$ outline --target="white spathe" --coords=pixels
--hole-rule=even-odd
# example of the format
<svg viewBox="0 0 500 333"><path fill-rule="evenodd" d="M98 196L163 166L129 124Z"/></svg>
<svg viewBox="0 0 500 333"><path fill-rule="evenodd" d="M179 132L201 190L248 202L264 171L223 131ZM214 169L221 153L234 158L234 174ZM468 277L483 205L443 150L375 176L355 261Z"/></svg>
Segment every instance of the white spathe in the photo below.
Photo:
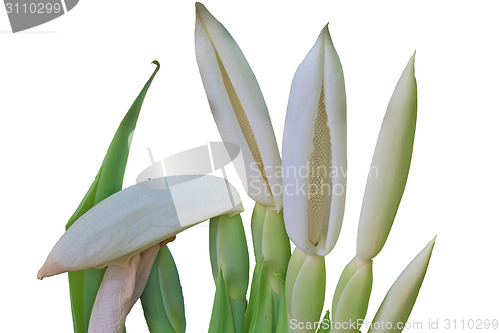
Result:
<svg viewBox="0 0 500 333"><path fill-rule="evenodd" d="M50 253L45 263L38 273L40 279L45 277L70 271L84 270L94 267L101 268L113 264L125 268L129 265L130 258L173 236L189 227L212 217L224 214L235 214L243 211L241 200L235 188L223 178L205 175L206 176L174 176L155 179L129 187L103 200L83 215L63 234Z"/></svg>
<svg viewBox="0 0 500 333"><path fill-rule="evenodd" d="M396 326L401 323L406 323L408 319L416 300L426 273L435 242L435 237L412 261L401 274L393 284L383 301L372 322L372 328L367 332L372 333L382 333L388 331L387 326L392 325L390 332L400 333L403 330L404 326L400 329Z"/></svg>
<svg viewBox="0 0 500 333"><path fill-rule="evenodd" d="M344 214L347 171L346 102L344 80L342 66L326 25L320 34L315 44L298 68L292 83L288 105L283 138L283 188L284 216L287 233L296 246L308 254L326 255L334 248L339 235ZM318 199L322 201L314 219L311 215L311 193L319 189L312 186L312 177L314 173L326 173L326 177ZM311 162L322 156L325 162L324 169Z"/></svg>
<svg viewBox="0 0 500 333"><path fill-rule="evenodd" d="M417 115L417 87L414 72L414 66L415 54L413 54L401 76L396 86L390 101L381 127L367 181L360 216L357 240L357 257L364 261L369 261L377 255L385 244L393 223L400 202L404 191L409 171L412 154Z"/></svg>
<svg viewBox="0 0 500 333"><path fill-rule="evenodd" d="M155 179L132 186L114 194L100 202L83 215L67 230L56 244L37 276L41 279L45 277L70 271L109 266L105 273L94 303L89 323L89 333L107 332L114 333L123 333L126 317L144 290L153 264L161 245L173 239L176 234L204 220L223 214L236 214L243 211L241 200L236 190L225 179L207 175L174 176Z"/></svg>
<svg viewBox="0 0 500 333"><path fill-rule="evenodd" d="M241 159L235 159L235 167L249 196L256 201L266 206L272 207L279 212L282 208L281 185L281 161L275 135L271 123L267 107L255 76L241 50L231 35L220 22L216 20L202 4L196 2L196 19L195 34L196 56L202 80L214 118L223 141L229 143L237 144L241 150Z"/></svg>

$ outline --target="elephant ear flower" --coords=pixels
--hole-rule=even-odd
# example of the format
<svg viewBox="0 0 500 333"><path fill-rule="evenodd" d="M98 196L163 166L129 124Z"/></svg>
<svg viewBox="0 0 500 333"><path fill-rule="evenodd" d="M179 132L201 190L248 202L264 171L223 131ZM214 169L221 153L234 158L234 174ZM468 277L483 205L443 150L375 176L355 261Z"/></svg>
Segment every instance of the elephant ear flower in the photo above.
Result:
<svg viewBox="0 0 500 333"><path fill-rule="evenodd" d="M342 67L337 53L333 45L327 25L322 31L313 47L298 68L292 83L289 99L283 139L283 184L284 216L286 229L292 241L303 251L308 254L326 255L332 250L339 236L344 213L347 160L346 135L346 106L345 87Z"/></svg>
<svg viewBox="0 0 500 333"><path fill-rule="evenodd" d="M240 48L225 27L208 11L204 5L196 3L196 20L195 33L196 55L200 73L212 112L220 134L224 142L237 144L241 150L242 160L235 160L235 167L249 196L257 202L268 207L273 207L277 213L282 207L280 166L281 161L274 132L271 123L267 107L255 76Z"/></svg>
<svg viewBox="0 0 500 333"><path fill-rule="evenodd" d="M122 332L126 316L141 294L146 284L152 266L161 244L171 239L178 233L196 224L212 217L224 214L234 215L243 211L241 200L236 190L225 179L211 176L174 176L155 179L129 187L106 198L84 214L66 231L53 248L38 274L38 279L66 272L88 269L94 267L100 268L109 266L105 274L94 305L89 326L89 332Z"/></svg>
<svg viewBox="0 0 500 333"><path fill-rule="evenodd" d="M213 270L217 288L214 304L214 310L209 331L231 331L228 327L218 326L222 323L229 325L229 321L219 320L219 315L226 307L222 295L229 294L235 333L249 330L262 330L269 325L276 329L278 313L286 313L280 307L281 277L285 275L290 256L290 242L285 230L282 211L281 168L281 160L275 136L265 101L255 76L240 48L225 27L201 4L197 2L195 36L196 56L202 80L212 113L220 134L228 150L237 145L241 153L233 163L249 196L256 202L251 224L253 245L257 262L262 262L261 274L254 274L254 280L260 283L252 283L250 300L247 306L245 297L240 294L248 284L249 266L248 250L241 220L239 229L235 226L236 222L227 223L227 218L222 217L210 220L210 249L212 266L220 269ZM230 258L233 263L238 262L233 269L224 264L225 258ZM273 300L271 310L266 306L269 299ZM267 320L262 320L258 313L265 313ZM233 290L236 284L240 292ZM223 278L227 287L220 282Z"/></svg>
<svg viewBox="0 0 500 333"><path fill-rule="evenodd" d="M367 312L373 281L372 260L380 251L384 245L390 231L405 187L411 160L416 123L417 109L417 87L414 72L414 56L413 54L404 70L395 88L387 109L380 131L369 173L359 221L357 245L357 253L354 259L344 269L337 285L332 304L332 321L336 327L345 322L358 322L358 329ZM332 332L340 332L342 329L335 328Z"/></svg>
<svg viewBox="0 0 500 333"><path fill-rule="evenodd" d="M388 331L398 333L402 331L406 323L409 317L415 303L426 273L430 260L435 242L435 237L412 261L400 275L389 290L371 323L368 333L382 333Z"/></svg>
<svg viewBox="0 0 500 333"><path fill-rule="evenodd" d="M414 71L415 54L413 53L396 86L390 101L380 130L367 181L360 216L357 243L357 257L366 262L375 257L383 247L391 230L406 184L412 156L417 116L417 86Z"/></svg>

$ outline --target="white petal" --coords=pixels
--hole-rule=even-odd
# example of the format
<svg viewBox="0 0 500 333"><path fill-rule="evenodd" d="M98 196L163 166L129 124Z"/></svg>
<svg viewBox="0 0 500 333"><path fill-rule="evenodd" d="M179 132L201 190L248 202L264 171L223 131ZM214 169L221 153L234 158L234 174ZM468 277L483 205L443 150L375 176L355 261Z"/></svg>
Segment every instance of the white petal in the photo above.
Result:
<svg viewBox="0 0 500 333"><path fill-rule="evenodd" d="M136 273L141 261L140 255L135 255L129 262L128 266L124 268L117 266L109 266L105 273L94 303L90 319L88 333L100 333L104 332L111 333L119 333L123 332L125 324L125 320L132 306L131 300L133 296L136 280Z"/></svg>
<svg viewBox="0 0 500 333"><path fill-rule="evenodd" d="M294 243L303 251L309 254L327 255L333 248L339 235L344 213L347 161L346 148L346 112L345 87L341 63L335 50L327 27L325 27L314 45L298 68L293 80L288 104L283 141L283 192L285 223L288 234ZM310 168L311 157L313 153L316 122L320 108L320 103L324 103L326 118L324 126L328 131L324 139L330 137L329 146L330 170L324 170L325 175L332 175L327 180L326 187L321 190L325 195L323 203L323 217L315 229L316 236L310 235L309 203L308 194L310 182L309 172L321 172L321 167ZM310 239L319 237L314 245Z"/></svg>
<svg viewBox="0 0 500 333"><path fill-rule="evenodd" d="M379 253L386 241L396 214L406 183L411 161L417 114L417 88L414 73L414 54L409 61L398 82L388 106L381 128L367 181L360 217L357 244L357 257L367 262Z"/></svg>
<svg viewBox="0 0 500 333"><path fill-rule="evenodd" d="M211 176L172 176L152 180L125 189L105 199L95 206L76 221L57 242L38 274L40 278L65 272L105 266L112 264L126 267L131 257L206 219L223 214L234 214L243 211L241 201L236 190L225 179Z"/></svg>
<svg viewBox="0 0 500 333"><path fill-rule="evenodd" d="M281 176L278 171L281 165L279 153L274 133L267 108L261 91L254 74L240 48L224 26L214 18L202 4L196 3L196 24L195 31L196 55L201 76L213 115L223 141L237 144L241 149L243 160L240 165L235 161L236 168L246 190L251 198L264 205L273 207L278 211L282 209L281 186Z"/></svg>
<svg viewBox="0 0 500 333"><path fill-rule="evenodd" d="M425 276L435 242L435 237L413 260L401 274L392 286L383 301L372 322L373 328L368 331L372 333L379 333L386 332L387 323L391 323L394 328L397 323L406 323L417 298L419 291ZM393 329L391 332L401 332L402 330Z"/></svg>

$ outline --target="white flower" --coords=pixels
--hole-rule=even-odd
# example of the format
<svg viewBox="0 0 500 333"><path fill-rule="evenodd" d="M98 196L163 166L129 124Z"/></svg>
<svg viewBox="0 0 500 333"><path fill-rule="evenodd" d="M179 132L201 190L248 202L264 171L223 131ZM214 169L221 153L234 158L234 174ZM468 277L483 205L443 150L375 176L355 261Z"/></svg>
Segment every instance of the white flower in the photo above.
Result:
<svg viewBox="0 0 500 333"><path fill-rule="evenodd" d="M38 273L38 279L70 271L85 270L93 267L100 268L108 266L95 301L89 325L89 332L122 332L126 316L143 291L149 276L150 271L161 243L170 240L178 233L196 224L212 217L224 214L236 214L243 211L240 197L234 188L224 179L211 176L173 176L153 180L132 186L114 194L100 202L82 216L63 234L50 253L45 263Z"/></svg>
<svg viewBox="0 0 500 333"><path fill-rule="evenodd" d="M417 88L414 73L414 67L415 53L410 59L397 84L387 109L380 131L366 185L359 223L357 243L357 257L364 261L369 261L379 253L386 241L391 228L406 185L412 155L417 113Z"/></svg>
<svg viewBox="0 0 500 333"><path fill-rule="evenodd" d="M347 162L346 143L346 106L345 87L341 63L331 40L327 25L318 37L317 41L298 68L292 83L288 105L283 138L283 186L284 214L286 229L291 239L300 249L308 254L326 255L332 250L339 236L344 213Z"/></svg>
<svg viewBox="0 0 500 333"><path fill-rule="evenodd" d="M383 301L372 322L372 328L367 332L372 333L382 333L387 331L389 324L392 326L391 332L401 332L404 327L400 328L396 326L400 323L406 323L417 298L421 286L425 276L432 252L435 242L435 237L412 261L393 284Z"/></svg>
<svg viewBox="0 0 500 333"><path fill-rule="evenodd" d="M235 160L235 167L249 196L256 201L266 206L273 207L278 213L282 208L280 167L281 161L274 133L265 101L254 74L241 50L233 38L220 22L216 20L202 4L196 2L196 21L195 34L196 56L201 76L212 112L220 134L224 142L237 144L241 150L242 160Z"/></svg>

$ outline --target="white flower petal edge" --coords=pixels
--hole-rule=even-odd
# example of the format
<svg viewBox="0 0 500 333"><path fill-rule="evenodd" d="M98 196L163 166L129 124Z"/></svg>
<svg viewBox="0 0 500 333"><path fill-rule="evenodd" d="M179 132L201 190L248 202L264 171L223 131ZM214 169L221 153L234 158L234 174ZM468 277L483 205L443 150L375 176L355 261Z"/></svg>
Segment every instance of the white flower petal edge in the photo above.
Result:
<svg viewBox="0 0 500 333"><path fill-rule="evenodd" d="M241 50L231 35L220 22L216 20L202 4L196 2L196 19L195 34L196 56L201 76L212 112L219 131L222 138L225 142L237 144L241 150L243 162L236 160L235 165L244 186L249 196L256 201L266 206L274 207L278 212L282 209L280 165L281 161L274 132L263 96L254 74Z"/></svg>
<svg viewBox="0 0 500 333"><path fill-rule="evenodd" d="M293 242L303 251L308 254L326 255L333 249L340 233L344 213L347 164L346 107L345 88L342 66L331 40L327 25L318 37L317 41L298 68L292 83L288 105L283 138L283 188L284 214L286 229ZM309 193L315 191L314 185L320 194L312 202ZM314 178L310 175L314 172L317 175L330 175L333 177ZM303 173L307 170L307 178Z"/></svg>
<svg viewBox="0 0 500 333"><path fill-rule="evenodd" d="M435 242L435 237L413 260L401 274L392 286L383 301L372 322L372 328L367 332L372 333L381 333L386 332L387 325L391 322L393 329L391 332L401 332L403 329L396 329L396 323L406 323L417 298L421 286L425 276L432 252Z"/></svg>
<svg viewBox="0 0 500 333"><path fill-rule="evenodd" d="M364 261L368 261L376 256L385 244L393 223L401 199L405 188L411 161L417 116L417 87L414 72L414 66L415 54L413 54L399 80L389 103L381 128L376 146L367 181L360 217L357 242L357 257Z"/></svg>
<svg viewBox="0 0 500 333"><path fill-rule="evenodd" d="M45 263L38 273L38 279L70 271L83 270L95 267L103 267L114 264L126 268L131 258L136 255L196 224L212 217L224 214L235 214L243 211L241 200L235 188L222 178L211 176L172 176L152 180L129 187L103 200L83 215L63 234L50 253Z"/></svg>

